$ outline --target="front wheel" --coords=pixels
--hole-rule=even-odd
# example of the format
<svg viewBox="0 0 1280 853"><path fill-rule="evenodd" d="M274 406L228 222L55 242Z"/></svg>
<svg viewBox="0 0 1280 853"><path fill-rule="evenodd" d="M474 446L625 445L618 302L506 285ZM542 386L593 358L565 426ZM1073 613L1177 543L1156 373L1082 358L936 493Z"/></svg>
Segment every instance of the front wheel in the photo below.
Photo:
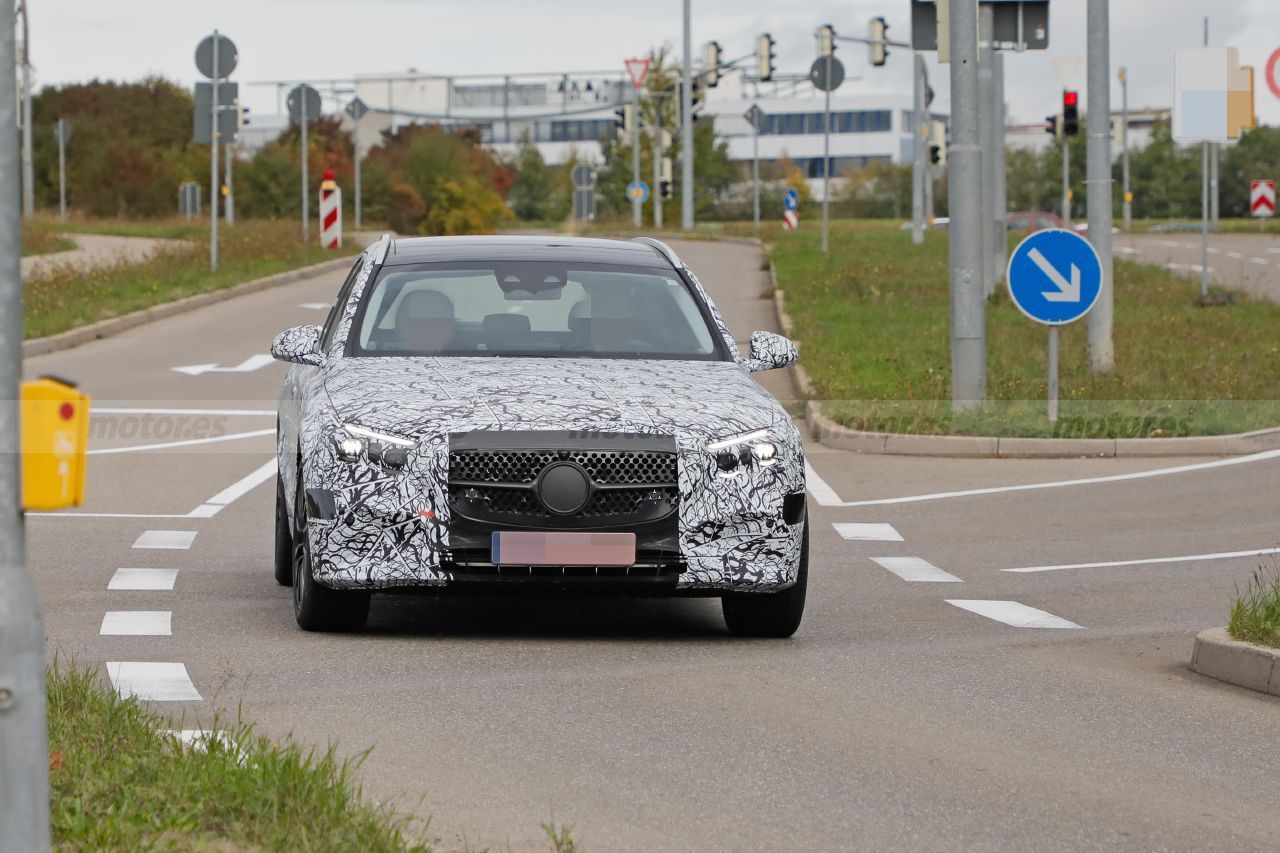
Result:
<svg viewBox="0 0 1280 853"><path fill-rule="evenodd" d="M729 592L722 597L722 612L729 631L737 636L769 638L785 638L793 635L801 623L806 597L809 550L809 527L806 513L801 550L795 583L784 591L771 593Z"/></svg>
<svg viewBox="0 0 1280 853"><path fill-rule="evenodd" d="M307 631L328 632L360 631L366 623L372 594L362 591L335 590L315 582L312 572L312 561L306 528L307 516L301 485L298 490L298 500L295 504L295 525L293 539L293 599L295 619L300 627Z"/></svg>

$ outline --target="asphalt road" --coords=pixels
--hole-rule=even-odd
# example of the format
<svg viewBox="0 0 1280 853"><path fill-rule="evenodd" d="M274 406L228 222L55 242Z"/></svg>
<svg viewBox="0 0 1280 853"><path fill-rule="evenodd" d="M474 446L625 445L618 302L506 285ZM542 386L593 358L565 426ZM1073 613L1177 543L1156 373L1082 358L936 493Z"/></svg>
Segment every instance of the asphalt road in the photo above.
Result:
<svg viewBox="0 0 1280 853"><path fill-rule="evenodd" d="M1211 282L1242 291L1259 298L1280 301L1280 239L1273 235L1234 233L1230 234L1210 234L1208 267ZM1199 279L1202 267L1202 241L1199 233L1180 232L1165 234L1114 235L1114 248L1119 258L1155 264L1179 273Z"/></svg>
<svg viewBox="0 0 1280 853"><path fill-rule="evenodd" d="M116 678L195 698L156 703L189 728L242 708L264 733L371 753L362 772L368 794L415 810L446 843L541 850L539 821L567 821L588 850L1098 849L1274 850L1280 827L1275 791L1280 701L1204 679L1186 668L1195 631L1224 623L1232 589L1271 556L1220 556L1280 547L1280 459L1274 454L1235 460L961 460L863 456L810 446L812 545L810 601L805 623L790 641L742 641L727 636L715 601L376 598L367 634L307 635L294 626L288 593L271 579L273 407L283 367L254 360L287 325L319 321L342 276L330 275L228 301L26 364L26 374L54 373L80 380L102 410L182 410L175 414L98 414L86 505L71 514L28 519L30 563L41 591L50 649L97 663L164 663L168 670L111 667ZM693 242L676 245L714 294L739 339L774 325L757 250L745 245ZM102 635L107 612L163 614L109 618L107 626L160 635ZM245 370L184 373L173 368L211 363ZM777 375L766 378L780 395L790 391Z"/></svg>

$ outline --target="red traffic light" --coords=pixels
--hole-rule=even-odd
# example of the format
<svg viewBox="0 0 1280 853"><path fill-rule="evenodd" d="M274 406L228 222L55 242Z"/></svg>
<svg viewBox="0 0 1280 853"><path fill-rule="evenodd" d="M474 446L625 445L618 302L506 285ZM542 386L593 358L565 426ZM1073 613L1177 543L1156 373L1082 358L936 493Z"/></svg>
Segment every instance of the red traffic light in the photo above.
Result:
<svg viewBox="0 0 1280 853"><path fill-rule="evenodd" d="M1076 107L1078 104L1078 92L1073 90L1064 90L1063 95L1063 104L1067 107Z"/></svg>

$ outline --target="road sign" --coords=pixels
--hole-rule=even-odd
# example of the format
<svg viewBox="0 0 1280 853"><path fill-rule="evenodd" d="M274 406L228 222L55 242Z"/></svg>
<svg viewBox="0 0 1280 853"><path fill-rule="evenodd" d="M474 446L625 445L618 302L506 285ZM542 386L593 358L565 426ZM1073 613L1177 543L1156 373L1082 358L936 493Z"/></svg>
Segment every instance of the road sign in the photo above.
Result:
<svg viewBox="0 0 1280 853"><path fill-rule="evenodd" d="M799 198L797 189L792 188L787 190L784 196L784 206L787 211L796 211L798 207Z"/></svg>
<svg viewBox="0 0 1280 853"><path fill-rule="evenodd" d="M576 189L591 189L595 186L596 180L596 170L588 164L584 163L580 163L573 167L571 174L571 179Z"/></svg>
<svg viewBox="0 0 1280 853"><path fill-rule="evenodd" d="M784 230L793 230L797 228L798 224L798 214L796 210L792 209L784 211L783 219Z"/></svg>
<svg viewBox="0 0 1280 853"><path fill-rule="evenodd" d="M820 91L828 92L837 89L843 82L845 75L843 65L835 56L822 56L815 60L811 67L809 74L809 79L813 86Z"/></svg>
<svg viewBox="0 0 1280 853"><path fill-rule="evenodd" d="M993 39L1003 50L1047 50L1049 43L1049 0L983 0L982 5L989 5L993 12ZM912 50L931 51L939 48L938 7L936 0L911 0Z"/></svg>
<svg viewBox="0 0 1280 853"><path fill-rule="evenodd" d="M56 123L55 137L62 145L66 145L70 140L72 133L72 129L67 119L59 118Z"/></svg>
<svg viewBox="0 0 1280 853"><path fill-rule="evenodd" d="M318 117L322 111L321 98L319 92L308 84L301 84L289 92L287 103L290 118L296 122L301 119L303 105L308 120Z"/></svg>
<svg viewBox="0 0 1280 853"><path fill-rule="evenodd" d="M1266 81L1272 93L1275 97L1280 98L1280 49L1277 49L1269 58L1266 67Z"/></svg>
<svg viewBox="0 0 1280 853"><path fill-rule="evenodd" d="M1099 297L1102 283L1102 266L1098 254L1088 240L1076 233L1065 229L1046 229L1026 237L1011 255L1007 270L1007 280L1010 294L1015 304L1029 318L1045 325L1059 326L1078 320L1090 311Z"/></svg>
<svg viewBox="0 0 1280 853"><path fill-rule="evenodd" d="M760 132L764 131L768 116L765 112L756 105L752 105L752 107L744 114L744 118L755 131Z"/></svg>
<svg viewBox="0 0 1280 853"><path fill-rule="evenodd" d="M1250 203L1251 214L1255 217L1273 217L1276 212L1276 188L1274 180L1256 180L1251 182Z"/></svg>
<svg viewBox="0 0 1280 853"><path fill-rule="evenodd" d="M643 181L634 181L629 183L626 189L628 200L637 201L642 204L648 200L650 191L647 183Z"/></svg>
<svg viewBox="0 0 1280 853"><path fill-rule="evenodd" d="M637 90L641 89L650 67L650 59L627 59L624 64L633 86Z"/></svg>
<svg viewBox="0 0 1280 853"><path fill-rule="evenodd" d="M214 46L216 41L218 51L217 60L218 78L226 78L235 70L238 60L238 53L235 45L228 37L211 35L206 37L198 44L195 54L195 62L198 69L204 76L210 79L214 79Z"/></svg>
<svg viewBox="0 0 1280 853"><path fill-rule="evenodd" d="M364 117L369 111L368 107L361 99L357 97L347 104L344 110L353 120L358 121Z"/></svg>
<svg viewBox="0 0 1280 853"><path fill-rule="evenodd" d="M1180 142L1222 142L1239 137L1242 131L1254 127L1254 77L1252 67L1240 65L1238 50L1233 47L1196 47L1175 49L1175 93L1173 107L1173 138Z"/></svg>
<svg viewBox="0 0 1280 853"><path fill-rule="evenodd" d="M239 131L239 123L235 105L238 98L238 84L223 82L218 85L218 129L220 142L227 143L235 141ZM206 82L196 82L193 93L194 102L193 121L193 141L198 144L211 144L210 130L212 125L212 94L213 84Z"/></svg>

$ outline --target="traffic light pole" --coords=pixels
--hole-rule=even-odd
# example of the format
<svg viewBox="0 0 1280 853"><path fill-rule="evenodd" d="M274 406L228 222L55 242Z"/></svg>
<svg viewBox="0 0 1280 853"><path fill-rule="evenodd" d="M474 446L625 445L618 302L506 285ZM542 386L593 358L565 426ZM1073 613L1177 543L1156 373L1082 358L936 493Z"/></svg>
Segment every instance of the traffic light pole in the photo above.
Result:
<svg viewBox="0 0 1280 853"><path fill-rule="evenodd" d="M978 83L978 23L976 3L960 2L951 5L950 13L952 142L948 154L948 173L950 208L949 242L950 246L951 342L952 406L956 412L979 409L986 395L985 312L984 282L982 278L984 249L982 222L986 220L982 203L982 159L979 144Z"/></svg>
<svg viewBox="0 0 1280 853"><path fill-rule="evenodd" d="M662 182L662 161L663 151L662 138L663 128L662 117L664 101L658 97L655 101L655 117L651 153L653 169L653 184L651 190L651 197L653 204L653 221L655 230L662 230L664 217L661 186Z"/></svg>
<svg viewBox="0 0 1280 853"><path fill-rule="evenodd" d="M1064 133L1062 137L1062 219L1065 227L1070 227L1071 221L1071 206L1069 176L1070 172L1070 162L1069 137Z"/></svg>
<svg viewBox="0 0 1280 853"><path fill-rule="evenodd" d="M683 54L681 100L682 104L681 143L681 187L682 229L686 231L692 230L694 226L694 197L693 192L694 170L693 155L692 70L693 56L691 26L691 0L683 0Z"/></svg>
<svg viewBox="0 0 1280 853"><path fill-rule="evenodd" d="M1005 153L1005 118L1004 55L1002 51L992 50L993 113L991 118L993 141L992 150L994 161L992 191L993 208L992 212L993 240L991 248L992 281L996 284L1004 279L1008 258L1006 166Z"/></svg>
<svg viewBox="0 0 1280 853"><path fill-rule="evenodd" d="M630 130L632 150L633 184L638 186L641 180L640 135L641 118L640 113L640 90L638 86L632 85L632 91L633 111L632 116L632 126ZM642 213L643 203L638 193L632 196L633 226L638 229L642 226Z"/></svg>
<svg viewBox="0 0 1280 853"><path fill-rule="evenodd" d="M225 146L225 183L227 194L224 203L225 222L229 225L234 224L235 219L234 204L233 173L233 147L230 141Z"/></svg>
<svg viewBox="0 0 1280 853"><path fill-rule="evenodd" d="M1122 106L1122 121L1121 134L1122 156L1123 202L1123 225L1125 233L1130 231L1132 222L1132 197L1130 187L1130 168L1128 134L1129 126L1127 88L1127 72L1126 68L1121 68L1119 75L1121 84Z"/></svg>
<svg viewBox="0 0 1280 853"><path fill-rule="evenodd" d="M1113 316L1114 308L1112 234L1113 210L1110 105L1109 18L1109 0L1087 0L1087 83L1089 95L1087 130L1087 200L1088 236L1101 261L1102 280L1098 300L1087 318L1087 333L1090 367L1093 372L1108 372L1114 369Z"/></svg>
<svg viewBox="0 0 1280 853"><path fill-rule="evenodd" d="M914 139L913 150L912 199L912 244L921 245L924 240L924 198L925 172L927 168L927 137L928 119L925 114L926 88L925 76L926 72L923 56L918 52L913 54L914 76L913 129Z"/></svg>
<svg viewBox="0 0 1280 853"><path fill-rule="evenodd" d="M218 31L214 29L213 36L210 123L211 151L210 184L210 271L216 271L218 263L218 219L219 187L218 174L219 160L218 156L219 122L219 82L220 72L219 67L220 39Z"/></svg>
<svg viewBox="0 0 1280 853"><path fill-rule="evenodd" d="M0 848L17 851L47 851L50 847L49 798L44 636L35 586L24 565L24 524L20 499L19 391L22 363L23 314L21 273L20 170L17 99L0 97L0 373L0 552ZM0 92L15 92L14 3L0 3Z"/></svg>

